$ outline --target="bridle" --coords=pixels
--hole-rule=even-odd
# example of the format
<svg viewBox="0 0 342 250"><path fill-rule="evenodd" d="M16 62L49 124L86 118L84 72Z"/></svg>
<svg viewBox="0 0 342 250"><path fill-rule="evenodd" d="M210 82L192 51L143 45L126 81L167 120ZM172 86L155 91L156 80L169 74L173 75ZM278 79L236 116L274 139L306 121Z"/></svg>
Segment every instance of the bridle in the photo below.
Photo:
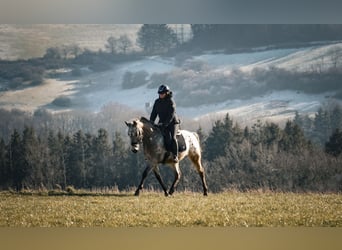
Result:
<svg viewBox="0 0 342 250"><path fill-rule="evenodd" d="M138 127L136 122L133 122L129 128L128 133L128 135L131 139L131 146L136 146L142 143L143 138L143 134L141 129Z"/></svg>

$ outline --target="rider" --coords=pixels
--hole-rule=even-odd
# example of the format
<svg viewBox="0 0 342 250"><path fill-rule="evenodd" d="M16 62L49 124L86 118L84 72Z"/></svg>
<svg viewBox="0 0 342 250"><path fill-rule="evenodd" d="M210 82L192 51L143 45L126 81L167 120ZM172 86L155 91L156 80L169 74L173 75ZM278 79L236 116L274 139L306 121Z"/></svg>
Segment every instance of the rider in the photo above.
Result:
<svg viewBox="0 0 342 250"><path fill-rule="evenodd" d="M160 85L158 89L159 98L155 100L153 108L150 116L150 120L153 124L157 116L159 117L159 125L168 133L165 137L167 141L166 142L167 145L171 145L171 151L173 155L173 159L174 163L178 163L178 144L176 138L176 133L178 129L179 125L179 120L176 114L176 105L172 97L172 92L167 85Z"/></svg>

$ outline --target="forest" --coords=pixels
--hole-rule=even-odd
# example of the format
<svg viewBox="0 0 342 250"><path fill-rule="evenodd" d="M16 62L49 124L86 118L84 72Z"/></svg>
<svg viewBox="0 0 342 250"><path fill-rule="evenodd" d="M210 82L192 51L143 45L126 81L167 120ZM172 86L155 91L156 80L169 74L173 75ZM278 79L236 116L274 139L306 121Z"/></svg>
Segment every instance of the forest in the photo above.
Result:
<svg viewBox="0 0 342 250"><path fill-rule="evenodd" d="M325 192L340 192L342 187L342 108L336 105L328 108L322 106L313 118L297 114L293 121L289 120L283 129L278 124L259 122L250 127L241 127L231 119L228 113L223 120L217 120L209 131L205 132L199 127L197 131L200 137L203 151L203 160L210 192L218 192L234 188L242 191L259 189L300 192L304 191ZM114 189L119 190L129 190L136 186L144 169L144 158L142 153L134 154L130 151L126 134L118 130L109 132L105 129L90 125L91 121L78 123L82 118L81 114L61 118L45 114L44 123L36 121L39 117L22 112L1 110L3 117L12 117L12 123L24 121L22 127L7 129L4 120L0 124L0 129L3 133L0 139L0 189L23 190L64 190L71 187L79 189L94 190ZM184 160L181 164L182 177L178 190L186 190L199 191L201 186L197 172L190 166L190 161ZM162 167L161 172L167 184L172 181L173 174L168 167ZM152 176L147 179L147 188L159 190L159 185ZM102 121L112 118L101 113ZM62 122L68 122L70 126L57 126ZM59 130L51 130L55 127L59 127Z"/></svg>

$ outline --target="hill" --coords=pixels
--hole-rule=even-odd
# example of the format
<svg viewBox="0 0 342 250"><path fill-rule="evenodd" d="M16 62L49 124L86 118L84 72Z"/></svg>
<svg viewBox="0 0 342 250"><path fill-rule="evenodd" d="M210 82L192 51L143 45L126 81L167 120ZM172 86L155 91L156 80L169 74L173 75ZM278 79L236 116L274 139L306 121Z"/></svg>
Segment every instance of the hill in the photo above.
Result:
<svg viewBox="0 0 342 250"><path fill-rule="evenodd" d="M105 105L109 103L116 103L138 111L147 116L154 99L157 98L156 89L161 83L166 83L173 89L178 108L179 115L184 119L193 119L201 123L203 127L225 114L229 112L234 119L245 124L252 124L258 120L271 120L281 123L293 117L296 111L302 114L314 114L320 106L327 102L340 102L338 95L342 90L339 84L341 77L341 72L334 70L342 65L342 43L307 43L305 47L293 48L257 48L243 53L227 54L221 51L216 51L198 55L187 53L179 54L173 57L154 56L135 61L116 64L108 70L97 72L87 67L79 67L77 76L71 68L61 69L47 74L43 85L22 89L0 92L0 107L8 109L16 108L29 111L33 111L39 108L45 108L55 112L66 110L83 110L98 112Z"/></svg>

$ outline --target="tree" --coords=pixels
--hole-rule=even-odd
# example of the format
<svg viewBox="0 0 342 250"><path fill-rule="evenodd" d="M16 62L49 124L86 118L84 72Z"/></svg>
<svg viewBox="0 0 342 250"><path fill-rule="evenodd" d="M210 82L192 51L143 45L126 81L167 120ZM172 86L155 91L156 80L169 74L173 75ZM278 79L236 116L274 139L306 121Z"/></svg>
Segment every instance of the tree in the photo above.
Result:
<svg viewBox="0 0 342 250"><path fill-rule="evenodd" d="M26 187L30 187L37 188L41 186L44 182L43 173L44 161L45 157L44 156L44 152L40 146L40 143L35 133L35 128L26 126L23 131L22 144L22 153L24 158L24 162L21 167L24 169L25 175L24 183Z"/></svg>
<svg viewBox="0 0 342 250"><path fill-rule="evenodd" d="M58 47L51 47L53 48L48 48L46 51L45 55L44 56L45 59L60 59L62 58L61 51Z"/></svg>
<svg viewBox="0 0 342 250"><path fill-rule="evenodd" d="M6 146L4 141L1 137L0 142L0 187L8 184L7 182L11 179L10 172L6 159Z"/></svg>
<svg viewBox="0 0 342 250"><path fill-rule="evenodd" d="M115 132L113 143L113 169L112 167L113 172L114 182L118 187L120 189L126 188L129 184L130 183L133 187L134 183L131 182L135 179L132 174L134 167L129 165L128 156L128 151L121 135L119 132Z"/></svg>
<svg viewBox="0 0 342 250"><path fill-rule="evenodd" d="M169 27L165 24L144 24L138 32L137 42L140 47L148 54L153 54L164 53L177 45L177 37L174 31Z"/></svg>
<svg viewBox="0 0 342 250"><path fill-rule="evenodd" d="M224 156L227 145L228 147L232 141L234 136L233 127L233 123L229 116L228 112L225 117L224 121L218 120L215 123L209 135L204 144L205 146L205 153L204 155L206 159L210 161L215 159L216 157L220 156Z"/></svg>
<svg viewBox="0 0 342 250"><path fill-rule="evenodd" d="M341 131L338 129L336 129L334 133L331 136L329 140L325 145L325 150L327 153L332 155L336 157L340 155L342 152L342 131Z"/></svg>
<svg viewBox="0 0 342 250"><path fill-rule="evenodd" d="M284 129L282 138L279 142L279 147L281 150L295 154L298 154L308 146L308 143L301 128L298 125L291 121L287 121L287 122Z"/></svg>
<svg viewBox="0 0 342 250"><path fill-rule="evenodd" d="M119 37L117 41L117 47L118 51L122 51L125 55L127 51L132 45L132 42L127 35L123 35Z"/></svg>
<svg viewBox="0 0 342 250"><path fill-rule="evenodd" d="M12 182L17 191L18 191L23 188L23 181L27 174L27 173L23 167L24 165L23 147L21 137L18 131L15 129L11 135L11 139L8 146L7 153L8 153L9 165L12 176L11 177Z"/></svg>
<svg viewBox="0 0 342 250"><path fill-rule="evenodd" d="M118 41L115 37L111 36L107 39L107 44L106 42L105 47L112 55L115 54L116 50L116 48Z"/></svg>
<svg viewBox="0 0 342 250"><path fill-rule="evenodd" d="M70 147L69 155L68 159L69 159L68 163L69 163L69 176L72 180L72 184L76 187L84 187L85 185L86 168L85 163L85 147L84 142L85 138L83 133L81 129L73 135Z"/></svg>
<svg viewBox="0 0 342 250"><path fill-rule="evenodd" d="M97 137L94 138L93 143L93 153L95 157L94 160L94 174L95 186L99 187L103 187L112 185L113 183L113 177L111 171L111 165L110 161L111 157L111 148L108 141L108 134L106 130L104 129L100 129L99 128Z"/></svg>
<svg viewBox="0 0 342 250"><path fill-rule="evenodd" d="M331 112L331 117L330 119L331 123L331 127L333 131L337 129L338 129L342 130L342 110L341 106L337 105L336 104L333 108L333 110Z"/></svg>
<svg viewBox="0 0 342 250"><path fill-rule="evenodd" d="M271 148L270 147L278 142L280 138L280 129L278 125L274 123L270 123L269 125L268 123L263 127L262 132L262 140L263 144L267 146L267 148Z"/></svg>
<svg viewBox="0 0 342 250"><path fill-rule="evenodd" d="M47 173L46 174L48 177L48 181L52 187L58 185L62 187L64 190L66 187L66 182L65 153L63 149L64 147L64 137L60 131L56 136L51 130L48 136L48 146L49 152L48 163L47 165L51 168L49 168Z"/></svg>
<svg viewBox="0 0 342 250"><path fill-rule="evenodd" d="M323 109L321 106L318 111L315 115L314 121L313 125L314 125L313 131L314 137L313 141L319 145L323 146L328 139L331 132L330 125L331 125L330 121L330 117L328 111Z"/></svg>

